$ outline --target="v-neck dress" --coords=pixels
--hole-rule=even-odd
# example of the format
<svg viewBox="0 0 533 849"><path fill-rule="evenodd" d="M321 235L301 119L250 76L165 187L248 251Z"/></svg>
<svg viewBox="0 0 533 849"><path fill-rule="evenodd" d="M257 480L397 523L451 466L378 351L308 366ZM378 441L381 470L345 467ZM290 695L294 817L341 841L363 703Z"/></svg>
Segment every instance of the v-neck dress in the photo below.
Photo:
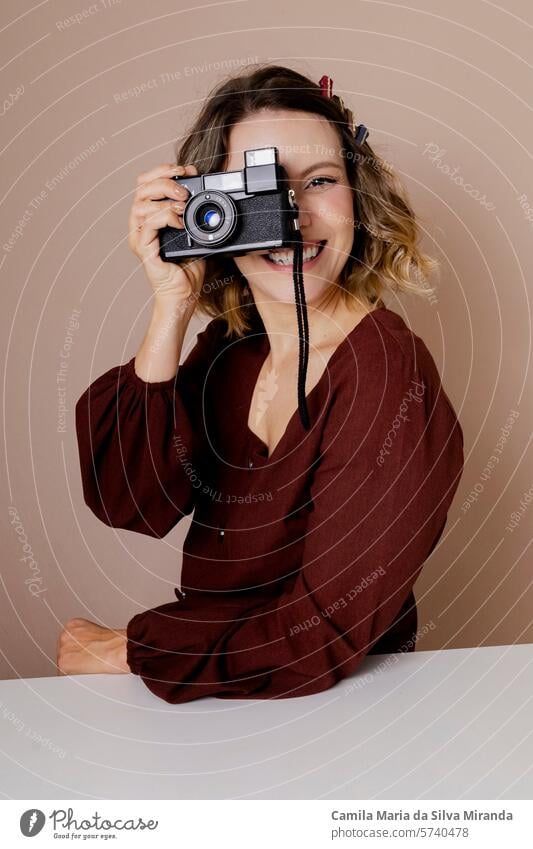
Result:
<svg viewBox="0 0 533 849"><path fill-rule="evenodd" d="M261 367L269 352L268 336L259 318L243 337L225 337L226 321L216 317L198 334L196 343L172 379L148 384L135 373L135 357L96 378L76 403L76 423L84 500L93 513L105 524L161 539L184 517L193 514L184 544L180 587L174 589L176 600L138 613L127 623L127 662L155 695L173 704L204 697L270 699L298 697L320 692L354 673L366 654L414 651L418 627L413 585L442 534L463 469L463 432L428 348L398 314L382 305L364 317L333 352L318 382L307 395L311 427L305 431L296 409L270 457L267 445L248 426L250 404ZM266 406L276 395L267 381L259 402Z"/></svg>

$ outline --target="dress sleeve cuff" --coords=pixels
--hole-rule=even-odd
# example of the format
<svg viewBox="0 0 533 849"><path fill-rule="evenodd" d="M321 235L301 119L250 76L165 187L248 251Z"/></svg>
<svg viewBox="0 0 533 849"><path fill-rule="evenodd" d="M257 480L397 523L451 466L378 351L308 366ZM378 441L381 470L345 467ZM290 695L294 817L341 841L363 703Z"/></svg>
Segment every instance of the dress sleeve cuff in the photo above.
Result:
<svg viewBox="0 0 533 849"><path fill-rule="evenodd" d="M136 655L137 643L138 641L135 635L135 622L140 619L143 614L141 613L136 615L127 623L126 634L127 638L126 649L126 659L132 673L138 675L140 674L139 661L138 657Z"/></svg>
<svg viewBox="0 0 533 849"><path fill-rule="evenodd" d="M129 382L145 393L150 394L168 390L173 390L176 383L176 375L166 380L162 381L149 382L142 379L135 371L135 361L136 357L134 355L126 364L121 367Z"/></svg>

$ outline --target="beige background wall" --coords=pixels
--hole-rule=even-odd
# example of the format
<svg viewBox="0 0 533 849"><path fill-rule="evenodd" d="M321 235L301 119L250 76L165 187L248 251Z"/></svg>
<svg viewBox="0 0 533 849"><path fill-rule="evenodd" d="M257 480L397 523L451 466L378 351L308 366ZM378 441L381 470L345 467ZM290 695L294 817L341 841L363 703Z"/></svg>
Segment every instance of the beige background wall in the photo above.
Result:
<svg viewBox="0 0 533 849"><path fill-rule="evenodd" d="M3 3L1 30L2 57L1 292L3 434L2 495L1 677L54 675L55 645L60 626L73 615L121 628L138 611L173 600L187 519L162 541L105 527L84 507L74 428L74 402L94 377L135 355L150 314L149 285L126 244L128 212L137 174L172 157L173 145L209 88L233 66L256 60L278 60L318 79L327 72L357 117L369 127L372 146L396 166L426 227L425 246L443 262L435 304L406 299L388 303L409 320L431 349L465 432L467 466L442 540L416 585L420 626L428 625L419 650L533 641L530 530L533 514L531 458L530 309L533 220L532 141L532 8L526 0L451 2L396 2L241 0L193 6L185 1ZM59 432L58 370L65 363L66 414L64 432ZM478 496L467 511L463 506L472 490ZM522 514L517 527L510 529L512 513ZM32 596L27 579L38 578ZM25 553L18 534L27 536Z"/></svg>

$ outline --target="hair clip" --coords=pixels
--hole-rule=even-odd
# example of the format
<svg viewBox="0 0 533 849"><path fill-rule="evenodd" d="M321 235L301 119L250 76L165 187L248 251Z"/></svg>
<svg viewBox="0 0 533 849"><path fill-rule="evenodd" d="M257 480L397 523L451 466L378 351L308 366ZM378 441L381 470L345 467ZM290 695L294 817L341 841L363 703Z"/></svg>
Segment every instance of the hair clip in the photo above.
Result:
<svg viewBox="0 0 533 849"><path fill-rule="evenodd" d="M336 101L340 108L345 114L347 123L354 138L354 142L358 145L362 145L368 137L369 132L364 124L356 125L352 111L346 107L341 97L337 95L333 95L333 81L328 75L323 75L319 82L321 90L321 94Z"/></svg>
<svg viewBox="0 0 533 849"><path fill-rule="evenodd" d="M332 97L332 92L333 80L329 76L323 75L320 80L319 83L321 90L322 95L328 97Z"/></svg>
<svg viewBox="0 0 533 849"><path fill-rule="evenodd" d="M354 140L356 144L361 145L365 142L369 135L369 132L365 125L361 124L355 128Z"/></svg>

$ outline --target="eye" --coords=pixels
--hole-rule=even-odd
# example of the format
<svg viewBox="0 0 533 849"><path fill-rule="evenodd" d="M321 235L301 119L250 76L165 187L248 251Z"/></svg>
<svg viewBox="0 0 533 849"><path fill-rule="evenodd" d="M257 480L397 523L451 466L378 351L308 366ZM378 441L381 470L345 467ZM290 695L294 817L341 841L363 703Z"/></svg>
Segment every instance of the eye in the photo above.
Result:
<svg viewBox="0 0 533 849"><path fill-rule="evenodd" d="M312 186L314 183L318 187L322 185L329 184L335 184L338 182L335 178L323 176L319 176L321 177L316 177L311 179L308 186Z"/></svg>

